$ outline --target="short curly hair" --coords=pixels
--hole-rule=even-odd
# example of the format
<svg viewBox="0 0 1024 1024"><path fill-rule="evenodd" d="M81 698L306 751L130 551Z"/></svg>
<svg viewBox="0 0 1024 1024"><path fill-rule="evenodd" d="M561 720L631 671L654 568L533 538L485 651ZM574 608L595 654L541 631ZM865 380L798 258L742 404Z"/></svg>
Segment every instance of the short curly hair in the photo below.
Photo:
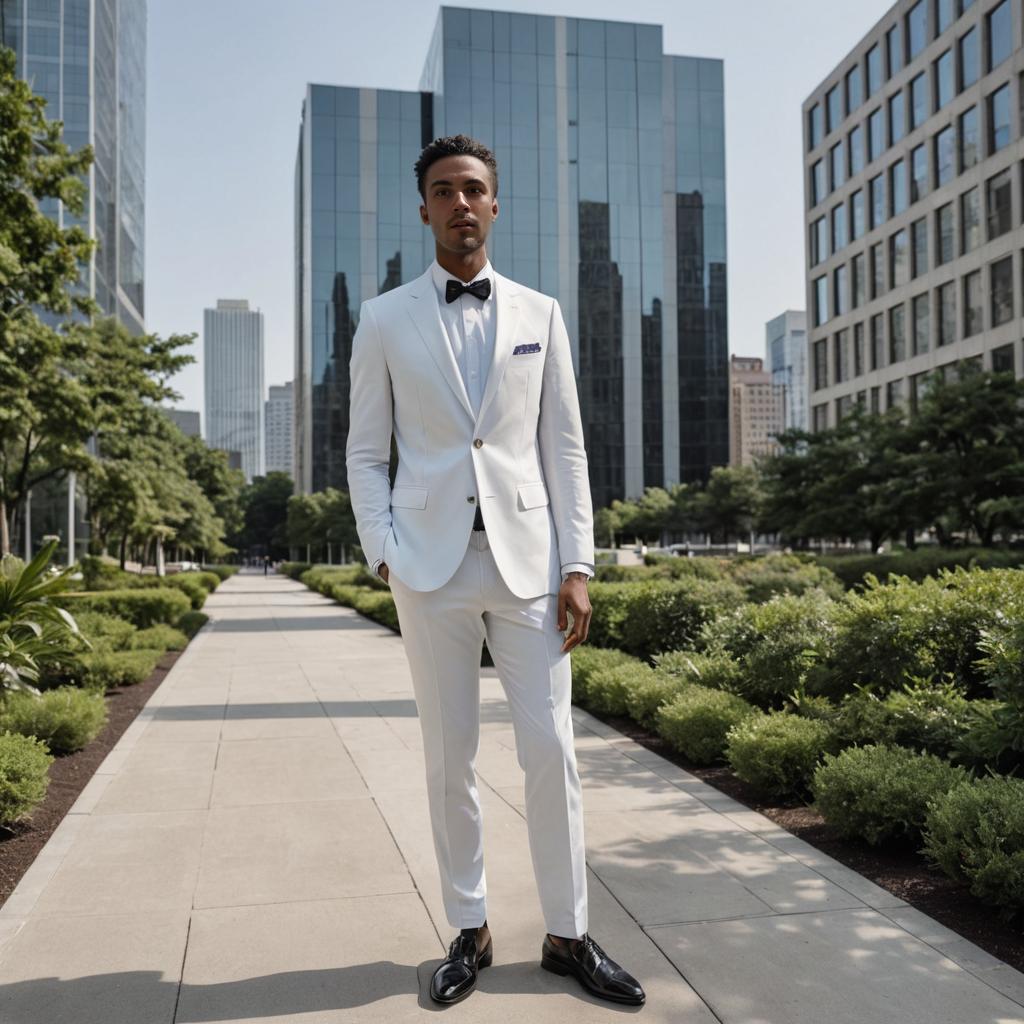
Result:
<svg viewBox="0 0 1024 1024"><path fill-rule="evenodd" d="M427 145L421 152L414 166L419 194L425 199L425 177L430 166L438 160L451 155L466 155L478 158L488 167L492 177L494 196L498 191L498 175L497 164L494 154L486 145L464 134L438 138Z"/></svg>

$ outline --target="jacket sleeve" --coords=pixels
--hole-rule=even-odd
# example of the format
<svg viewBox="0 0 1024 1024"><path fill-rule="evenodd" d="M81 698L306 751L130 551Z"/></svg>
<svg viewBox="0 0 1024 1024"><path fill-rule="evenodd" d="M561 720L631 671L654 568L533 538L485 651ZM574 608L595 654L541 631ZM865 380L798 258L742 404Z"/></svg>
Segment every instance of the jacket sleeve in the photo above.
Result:
<svg viewBox="0 0 1024 1024"><path fill-rule="evenodd" d="M393 402L391 380L381 342L379 330L370 305L365 302L361 305L359 323L353 339L350 367L350 394L349 429L346 447L347 477L351 503L364 556L371 567L377 565L384 556L384 545L391 528L389 464L393 423Z"/></svg>
<svg viewBox="0 0 1024 1024"><path fill-rule="evenodd" d="M557 537L560 564L579 562L591 564L595 563L592 501L576 381L569 340L559 303L553 299L548 337L548 348L541 387L538 439L541 460Z"/></svg>

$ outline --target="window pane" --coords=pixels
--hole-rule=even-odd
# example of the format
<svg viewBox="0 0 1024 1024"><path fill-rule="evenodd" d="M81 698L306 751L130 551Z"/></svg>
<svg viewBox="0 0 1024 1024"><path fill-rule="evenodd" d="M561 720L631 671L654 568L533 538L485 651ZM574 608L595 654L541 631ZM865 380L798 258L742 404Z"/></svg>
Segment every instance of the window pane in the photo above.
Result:
<svg viewBox="0 0 1024 1024"><path fill-rule="evenodd" d="M808 116L808 140L809 150L812 150L821 142L823 134L822 111L820 104L815 104L810 110Z"/></svg>
<svg viewBox="0 0 1024 1024"><path fill-rule="evenodd" d="M945 31L953 22L955 18L954 7L954 0L938 0L937 7L937 34Z"/></svg>
<svg viewBox="0 0 1024 1024"><path fill-rule="evenodd" d="M911 108L911 128L917 128L929 117L927 75L922 72L913 79L910 84Z"/></svg>
<svg viewBox="0 0 1024 1024"><path fill-rule="evenodd" d="M948 50L934 62L935 82L936 109L942 108L953 98L955 91L955 86L953 56L952 50Z"/></svg>
<svg viewBox="0 0 1024 1024"><path fill-rule="evenodd" d="M853 371L854 377L860 377L864 372L864 324L860 322L854 325L853 332ZM861 392L859 398L859 402L863 404L865 393Z"/></svg>
<svg viewBox="0 0 1024 1024"><path fill-rule="evenodd" d="M900 230L890 237L890 280L893 288L906 284L909 279L908 270L908 243L906 230Z"/></svg>
<svg viewBox="0 0 1024 1024"><path fill-rule="evenodd" d="M884 331L884 317L882 313L871 316L870 325L870 354L869 369L876 370L884 366L884 348L885 344Z"/></svg>
<svg viewBox="0 0 1024 1024"><path fill-rule="evenodd" d="M845 208L844 203L834 207L831 213L832 223L832 252L835 253L847 245L847 238Z"/></svg>
<svg viewBox="0 0 1024 1024"><path fill-rule="evenodd" d="M827 220L824 216L814 221L811 227L811 265L815 266L826 259L828 255L828 237Z"/></svg>
<svg viewBox="0 0 1024 1024"><path fill-rule="evenodd" d="M904 67L903 55L902 34L900 25L897 23L886 33L889 77L894 75Z"/></svg>
<svg viewBox="0 0 1024 1024"><path fill-rule="evenodd" d="M826 182L826 171L824 161L818 160L813 165L811 171L811 180L812 206L821 202L825 197L827 193Z"/></svg>
<svg viewBox="0 0 1024 1024"><path fill-rule="evenodd" d="M928 229L927 218L921 218L911 224L912 268L912 277L917 278L928 271Z"/></svg>
<svg viewBox="0 0 1024 1024"><path fill-rule="evenodd" d="M991 367L992 371L997 373L1006 372L1015 373L1013 344L1001 346L991 351Z"/></svg>
<svg viewBox="0 0 1024 1024"><path fill-rule="evenodd" d="M907 190L906 169L905 162L901 160L890 167L890 191L891 215L896 216L905 210L907 205Z"/></svg>
<svg viewBox="0 0 1024 1024"><path fill-rule="evenodd" d="M979 189L975 187L962 195L960 199L962 254L973 251L981 242Z"/></svg>
<svg viewBox="0 0 1024 1024"><path fill-rule="evenodd" d="M884 175L879 175L870 180L871 224L872 229L880 226L886 220L885 207L885 198Z"/></svg>
<svg viewBox="0 0 1024 1024"><path fill-rule="evenodd" d="M968 274L963 278L964 296L964 316L963 335L966 339L982 330L982 304L981 271L977 270Z"/></svg>
<svg viewBox="0 0 1024 1024"><path fill-rule="evenodd" d="M868 124L869 146L869 162L877 159L885 149L884 126L884 117L882 108L878 108L869 115Z"/></svg>
<svg viewBox="0 0 1024 1024"><path fill-rule="evenodd" d="M880 242L872 246L870 250L872 279L871 284L871 298L878 298L886 292L885 282L885 268L884 245Z"/></svg>
<svg viewBox="0 0 1024 1024"><path fill-rule="evenodd" d="M936 213L937 233L936 260L938 266L953 260L955 250L954 237L954 226L953 205L949 203L940 208Z"/></svg>
<svg viewBox="0 0 1024 1024"><path fill-rule="evenodd" d="M839 86L835 86L826 93L827 132L833 132L839 125L842 120L841 95Z"/></svg>
<svg viewBox="0 0 1024 1024"><path fill-rule="evenodd" d="M952 179L955 172L954 147L955 143L954 132L952 126L947 126L934 137L935 151L936 185L940 187Z"/></svg>
<svg viewBox="0 0 1024 1024"><path fill-rule="evenodd" d="M864 253L857 253L851 262L852 288L852 308L858 308L865 303L867 284L866 275L866 259Z"/></svg>
<svg viewBox="0 0 1024 1024"><path fill-rule="evenodd" d="M826 387L828 383L827 362L827 353L826 340L822 339L814 342L812 353L814 390L820 390Z"/></svg>
<svg viewBox="0 0 1024 1024"><path fill-rule="evenodd" d="M1013 319L1012 257L1008 256L990 265L991 279L991 310L992 326L996 327Z"/></svg>
<svg viewBox="0 0 1024 1024"><path fill-rule="evenodd" d="M928 193L928 171L927 146L923 144L914 148L911 154L911 203L916 202Z"/></svg>
<svg viewBox="0 0 1024 1024"><path fill-rule="evenodd" d="M1011 186L1010 169L1007 169L989 179L986 183L986 203L987 237L991 240L1009 231L1011 226Z"/></svg>
<svg viewBox="0 0 1024 1024"><path fill-rule="evenodd" d="M889 310L889 364L903 360L906 355L905 320L904 308L902 304Z"/></svg>
<svg viewBox="0 0 1024 1024"><path fill-rule="evenodd" d="M900 140L905 134L905 112L903 94L901 90L890 97L888 102L890 134L889 143L893 144Z"/></svg>
<svg viewBox="0 0 1024 1024"><path fill-rule="evenodd" d="M847 104L847 110L852 112L863 103L864 98L863 91L863 83L860 65L858 63L847 73L846 80Z"/></svg>
<svg viewBox="0 0 1024 1024"><path fill-rule="evenodd" d="M939 316L937 345L942 346L953 343L956 339L956 287L955 282L949 282L940 286L938 290Z"/></svg>
<svg viewBox="0 0 1024 1024"><path fill-rule="evenodd" d="M883 77L882 72L881 50L877 44L868 51L866 56L867 78L867 87L868 95L872 95L877 92L881 86Z"/></svg>
<svg viewBox="0 0 1024 1024"><path fill-rule="evenodd" d="M857 190L851 195L850 204L851 210L850 237L851 241L862 237L866 229L865 218L864 197L863 190Z"/></svg>
<svg viewBox="0 0 1024 1024"><path fill-rule="evenodd" d="M987 69L990 71L1010 56L1011 50L1012 33L1010 5L1009 0L1004 0L1001 4L986 15Z"/></svg>
<svg viewBox="0 0 1024 1024"><path fill-rule="evenodd" d="M924 293L912 299L913 338L912 343L913 354L918 355L928 352L930 347L929 298L928 294Z"/></svg>
<svg viewBox="0 0 1024 1024"><path fill-rule="evenodd" d="M835 384L842 383L848 380L850 376L849 357L848 330L844 329L836 333L833 340L834 344L834 362Z"/></svg>
<svg viewBox="0 0 1024 1024"><path fill-rule="evenodd" d="M959 80L959 86L961 91L977 81L979 73L979 57L978 34L976 28L972 28L969 32L960 38L958 42L960 73Z"/></svg>
<svg viewBox="0 0 1024 1024"><path fill-rule="evenodd" d="M852 176L861 172L865 166L864 141L864 133L862 125L858 125L851 130L848 139L850 163L850 172Z"/></svg>
<svg viewBox="0 0 1024 1024"><path fill-rule="evenodd" d="M988 106L989 139L988 154L991 155L1010 143L1010 105L1009 82L990 95L987 100Z"/></svg>
<svg viewBox="0 0 1024 1024"><path fill-rule="evenodd" d="M959 133L960 173L976 165L978 158L979 130L978 117L978 107L972 107L961 115L959 119Z"/></svg>
<svg viewBox="0 0 1024 1024"><path fill-rule="evenodd" d="M847 269L844 265L839 267L834 271L833 312L835 316L841 316L849 311L849 297L847 275Z"/></svg>
<svg viewBox="0 0 1024 1024"><path fill-rule="evenodd" d="M841 141L833 146L830 151L830 157L832 184L832 189L834 190L842 186L845 181L845 168L844 145Z"/></svg>
<svg viewBox="0 0 1024 1024"><path fill-rule="evenodd" d="M924 0L918 0L907 16L907 33L909 56L911 60L925 48L927 41L927 6Z"/></svg>
<svg viewBox="0 0 1024 1024"><path fill-rule="evenodd" d="M823 276L815 280L814 285L814 323L816 327L826 322L828 316L827 305L827 278Z"/></svg>

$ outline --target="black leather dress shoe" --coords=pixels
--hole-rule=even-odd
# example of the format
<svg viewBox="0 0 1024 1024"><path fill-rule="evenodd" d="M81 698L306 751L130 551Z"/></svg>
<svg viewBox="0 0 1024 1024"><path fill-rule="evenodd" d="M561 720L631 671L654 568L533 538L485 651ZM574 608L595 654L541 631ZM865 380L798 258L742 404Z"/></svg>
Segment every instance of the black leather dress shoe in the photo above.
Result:
<svg viewBox="0 0 1024 1024"><path fill-rule="evenodd" d="M482 949L477 948L476 929L464 929L450 944L446 958L433 974L430 985L430 995L434 1001L445 1004L458 1002L470 994L476 986L478 970L491 964L493 953L491 937L488 931L486 943Z"/></svg>
<svg viewBox="0 0 1024 1024"><path fill-rule="evenodd" d="M586 990L599 997L622 1003L641 1005L645 1002L645 993L639 983L624 969L607 955L589 935L585 934L582 938L564 945L555 944L547 934L543 942L541 965L544 969L560 975L574 974Z"/></svg>

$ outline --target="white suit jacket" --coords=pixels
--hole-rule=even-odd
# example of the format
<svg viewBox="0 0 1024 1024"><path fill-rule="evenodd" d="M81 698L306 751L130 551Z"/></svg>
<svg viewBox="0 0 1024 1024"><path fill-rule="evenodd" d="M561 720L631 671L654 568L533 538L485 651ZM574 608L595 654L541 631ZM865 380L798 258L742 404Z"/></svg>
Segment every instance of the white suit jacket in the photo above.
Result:
<svg viewBox="0 0 1024 1024"><path fill-rule="evenodd" d="M498 568L512 593L525 598L559 591L563 563L594 563L593 515L577 390L568 337L558 301L495 273L496 341L479 413L475 416L439 314L435 289L429 269L417 279L362 303L350 361L350 420L346 452L349 492L362 548L370 566L379 558L410 588L426 592L440 587L454 574L466 552L479 494L489 544ZM393 489L389 481L390 443L394 433L399 460Z"/></svg>

